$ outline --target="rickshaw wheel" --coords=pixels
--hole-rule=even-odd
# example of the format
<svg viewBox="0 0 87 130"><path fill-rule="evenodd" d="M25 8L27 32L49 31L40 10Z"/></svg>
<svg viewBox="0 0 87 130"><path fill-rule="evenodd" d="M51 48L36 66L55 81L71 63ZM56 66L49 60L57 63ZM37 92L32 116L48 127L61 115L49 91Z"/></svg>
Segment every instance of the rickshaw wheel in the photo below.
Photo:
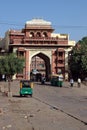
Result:
<svg viewBox="0 0 87 130"><path fill-rule="evenodd" d="M30 97L32 97L32 94L30 94Z"/></svg>
<svg viewBox="0 0 87 130"><path fill-rule="evenodd" d="M32 94L28 94L30 95L27 95L27 97L32 97Z"/></svg>

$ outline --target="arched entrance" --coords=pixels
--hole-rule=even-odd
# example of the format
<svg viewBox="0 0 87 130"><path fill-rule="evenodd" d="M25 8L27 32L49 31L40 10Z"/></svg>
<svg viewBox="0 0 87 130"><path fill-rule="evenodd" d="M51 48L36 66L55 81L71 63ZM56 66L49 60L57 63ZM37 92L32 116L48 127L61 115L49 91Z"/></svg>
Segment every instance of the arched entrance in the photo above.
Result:
<svg viewBox="0 0 87 130"><path fill-rule="evenodd" d="M61 34L53 33L54 29L52 27L51 22L43 20L44 19L32 19L31 21L27 21L24 28L20 30L9 30L6 34L5 39L4 46L6 50L6 52L13 52L17 54L18 56L23 57L24 57L25 61L24 69L22 74L17 74L17 78L31 79L30 78L30 71L31 59L35 56L37 56L44 60L46 69L45 69L47 81L49 79L49 75L51 74L55 74L59 72L59 70L62 70L64 77L67 75L68 77L68 68L69 70L68 61L68 54L72 49L75 45L75 41L70 41L69 39L69 35L67 34ZM3 41L2 39L2 43L3 45Z"/></svg>
<svg viewBox="0 0 87 130"><path fill-rule="evenodd" d="M42 74L40 75L45 74L47 82L49 79L49 77L51 73L50 59L47 55L46 55L40 52L40 53L35 54L31 59L31 63L30 67L31 65L30 71L32 71L32 68L35 69L37 72L38 73ZM32 61L32 59L33 59L33 60ZM34 67L32 67L32 66L33 66ZM42 68L41 69L41 67L42 67Z"/></svg>

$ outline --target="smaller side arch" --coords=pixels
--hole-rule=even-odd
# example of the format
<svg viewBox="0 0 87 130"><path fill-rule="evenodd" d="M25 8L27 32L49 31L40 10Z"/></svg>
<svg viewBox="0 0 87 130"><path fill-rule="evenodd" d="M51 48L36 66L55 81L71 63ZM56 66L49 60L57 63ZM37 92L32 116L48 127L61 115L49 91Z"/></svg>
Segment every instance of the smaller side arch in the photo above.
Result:
<svg viewBox="0 0 87 130"><path fill-rule="evenodd" d="M41 37L41 32L36 32L36 36L37 38Z"/></svg>
<svg viewBox="0 0 87 130"><path fill-rule="evenodd" d="M31 37L31 38L35 36L34 32L30 32L29 37Z"/></svg>
<svg viewBox="0 0 87 130"><path fill-rule="evenodd" d="M47 38L48 36L47 32L43 32L42 35L42 37Z"/></svg>

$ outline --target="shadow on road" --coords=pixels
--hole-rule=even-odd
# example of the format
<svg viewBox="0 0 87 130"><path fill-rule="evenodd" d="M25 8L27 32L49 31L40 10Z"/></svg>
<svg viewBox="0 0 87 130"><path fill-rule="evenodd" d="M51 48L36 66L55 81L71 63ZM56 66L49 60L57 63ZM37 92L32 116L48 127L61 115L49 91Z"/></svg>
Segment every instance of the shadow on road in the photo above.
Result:
<svg viewBox="0 0 87 130"><path fill-rule="evenodd" d="M23 97L29 98L30 97L31 99L31 96L27 95L19 96L21 95L14 95L11 97L20 98L25 98Z"/></svg>

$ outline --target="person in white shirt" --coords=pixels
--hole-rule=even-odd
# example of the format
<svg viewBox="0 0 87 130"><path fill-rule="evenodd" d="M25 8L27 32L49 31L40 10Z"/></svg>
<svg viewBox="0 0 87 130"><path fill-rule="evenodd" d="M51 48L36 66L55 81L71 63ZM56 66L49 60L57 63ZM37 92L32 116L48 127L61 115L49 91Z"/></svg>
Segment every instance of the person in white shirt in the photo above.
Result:
<svg viewBox="0 0 87 130"><path fill-rule="evenodd" d="M81 79L79 77L77 81L78 83L78 87L81 87Z"/></svg>
<svg viewBox="0 0 87 130"><path fill-rule="evenodd" d="M71 87L73 87L74 81L71 77L70 81Z"/></svg>

